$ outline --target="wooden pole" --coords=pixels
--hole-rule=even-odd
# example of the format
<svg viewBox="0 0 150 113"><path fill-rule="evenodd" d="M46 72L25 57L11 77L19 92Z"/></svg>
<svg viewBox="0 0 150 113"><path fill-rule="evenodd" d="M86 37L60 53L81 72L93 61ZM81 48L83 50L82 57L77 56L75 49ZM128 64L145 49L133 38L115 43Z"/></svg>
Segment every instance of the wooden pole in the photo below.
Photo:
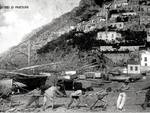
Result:
<svg viewBox="0 0 150 113"><path fill-rule="evenodd" d="M106 33L108 29L108 10L107 6L104 6L105 10L105 14L106 24Z"/></svg>
<svg viewBox="0 0 150 113"><path fill-rule="evenodd" d="M28 66L30 66L30 62L31 52L31 43L29 39L28 44Z"/></svg>

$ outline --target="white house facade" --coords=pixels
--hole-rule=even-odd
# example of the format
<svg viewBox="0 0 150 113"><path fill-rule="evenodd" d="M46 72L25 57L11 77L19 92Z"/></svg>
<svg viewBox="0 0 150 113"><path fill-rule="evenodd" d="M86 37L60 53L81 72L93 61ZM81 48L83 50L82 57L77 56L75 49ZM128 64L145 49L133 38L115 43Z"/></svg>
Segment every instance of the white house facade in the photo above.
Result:
<svg viewBox="0 0 150 113"><path fill-rule="evenodd" d="M141 55L141 63L140 61L141 65L142 66L150 66L150 52L148 51L142 51L140 57Z"/></svg>
<svg viewBox="0 0 150 113"><path fill-rule="evenodd" d="M122 13L123 16L129 16L132 15L130 16L137 15L137 13L135 12L125 12L127 13Z"/></svg>
<svg viewBox="0 0 150 113"><path fill-rule="evenodd" d="M109 41L113 41L114 39L114 42L117 38L121 38L121 34L114 31L105 31L103 32L99 32L97 35L97 40L102 40Z"/></svg>
<svg viewBox="0 0 150 113"><path fill-rule="evenodd" d="M140 74L140 65L133 64L129 64L127 68L128 68L127 71L128 69L128 74Z"/></svg>
<svg viewBox="0 0 150 113"><path fill-rule="evenodd" d="M150 42L150 28L147 28L147 42Z"/></svg>
<svg viewBox="0 0 150 113"><path fill-rule="evenodd" d="M140 74L141 73L140 64L140 63L133 60L129 60L127 66L127 67L128 74Z"/></svg>

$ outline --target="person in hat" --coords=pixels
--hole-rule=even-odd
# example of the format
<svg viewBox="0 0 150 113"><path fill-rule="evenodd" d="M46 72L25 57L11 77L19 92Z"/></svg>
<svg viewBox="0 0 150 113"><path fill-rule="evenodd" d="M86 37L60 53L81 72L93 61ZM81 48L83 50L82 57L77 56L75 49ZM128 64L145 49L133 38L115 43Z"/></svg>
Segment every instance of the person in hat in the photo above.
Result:
<svg viewBox="0 0 150 113"><path fill-rule="evenodd" d="M105 89L103 89L101 90L92 94L89 94L89 96L96 95L97 99L96 100L90 107L91 111L95 106L98 101L99 101L103 103L103 110L106 110L107 105L108 105L106 101L103 99L107 97L112 90L112 89L113 88L109 87Z"/></svg>
<svg viewBox="0 0 150 113"><path fill-rule="evenodd" d="M125 81L122 85L118 90L120 92L117 100L117 109L122 111L124 107L126 101L127 95L126 96L126 91L129 90L130 86L129 88L129 81Z"/></svg>

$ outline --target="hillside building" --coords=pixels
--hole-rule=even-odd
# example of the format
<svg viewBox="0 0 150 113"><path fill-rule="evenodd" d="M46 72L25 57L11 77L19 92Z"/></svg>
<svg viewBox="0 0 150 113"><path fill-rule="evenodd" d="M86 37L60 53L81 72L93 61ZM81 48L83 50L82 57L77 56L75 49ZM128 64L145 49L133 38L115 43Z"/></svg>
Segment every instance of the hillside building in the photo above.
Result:
<svg viewBox="0 0 150 113"><path fill-rule="evenodd" d="M124 16L136 16L138 14L135 12L126 12L121 14Z"/></svg>
<svg viewBox="0 0 150 113"><path fill-rule="evenodd" d="M119 14L112 14L110 18L110 20L114 20L121 15Z"/></svg>
<svg viewBox="0 0 150 113"><path fill-rule="evenodd" d="M141 68L141 72L145 72L150 70L150 52L146 50L142 50L140 53L140 59L141 57L140 63L141 67L139 68Z"/></svg>
<svg viewBox="0 0 150 113"><path fill-rule="evenodd" d="M125 10L129 11L133 11L138 12L140 7L139 2L139 0L128 0L128 5L125 6Z"/></svg>
<svg viewBox="0 0 150 113"><path fill-rule="evenodd" d="M141 51L140 55L141 59L140 63L142 67L143 66L150 66L150 52L148 51Z"/></svg>
<svg viewBox="0 0 150 113"><path fill-rule="evenodd" d="M126 51L127 50L131 52L132 51L138 51L139 50L139 46L120 46L119 51Z"/></svg>
<svg viewBox="0 0 150 113"><path fill-rule="evenodd" d="M114 0L114 2L112 6L112 10L113 9L124 7L128 5L128 0Z"/></svg>
<svg viewBox="0 0 150 113"><path fill-rule="evenodd" d="M101 8L100 10L96 15L97 17L106 16L106 12L105 8Z"/></svg>
<svg viewBox="0 0 150 113"><path fill-rule="evenodd" d="M150 28L147 28L147 42L150 42Z"/></svg>
<svg viewBox="0 0 150 113"><path fill-rule="evenodd" d="M131 59L132 60L128 60L127 64L127 68L128 74L140 74L141 70L140 72L140 63Z"/></svg>
<svg viewBox="0 0 150 113"><path fill-rule="evenodd" d="M127 24L126 23L126 28L129 29L130 29L134 31L146 31L146 26L142 24L140 25L136 23L131 22Z"/></svg>
<svg viewBox="0 0 150 113"><path fill-rule="evenodd" d="M128 4L129 2L129 5L139 5L139 1L141 0L129 0Z"/></svg>
<svg viewBox="0 0 150 113"><path fill-rule="evenodd" d="M139 50L139 46L120 46L120 48L116 50L119 52L128 51L132 52L130 51L138 51ZM100 46L100 50L103 51L113 51L111 52L116 51L114 50L116 49L111 46Z"/></svg>
<svg viewBox="0 0 150 113"><path fill-rule="evenodd" d="M109 26L114 27L118 29L123 29L124 27L124 22L113 22L115 23L110 23Z"/></svg>
<svg viewBox="0 0 150 113"><path fill-rule="evenodd" d="M150 6L146 5L140 5L140 10L139 8L141 15L143 15L150 14Z"/></svg>
<svg viewBox="0 0 150 113"><path fill-rule="evenodd" d="M121 38L121 34L114 31L101 31L103 32L98 32L97 36L97 40L104 40L109 42L112 41L116 41L117 38Z"/></svg>
<svg viewBox="0 0 150 113"><path fill-rule="evenodd" d="M105 17L100 16L102 17L91 18L91 22L93 25L93 23L97 24L101 22L105 22L106 21Z"/></svg>
<svg viewBox="0 0 150 113"><path fill-rule="evenodd" d="M126 5L124 8L123 6L124 10L128 11L132 11L139 12L139 10L140 6L138 5L131 5L130 4Z"/></svg>
<svg viewBox="0 0 150 113"><path fill-rule="evenodd" d="M146 24L150 23L150 16L146 15L148 16L140 16L140 24Z"/></svg>
<svg viewBox="0 0 150 113"><path fill-rule="evenodd" d="M140 21L140 16L136 15L134 16L128 16L128 21L133 22L139 23Z"/></svg>

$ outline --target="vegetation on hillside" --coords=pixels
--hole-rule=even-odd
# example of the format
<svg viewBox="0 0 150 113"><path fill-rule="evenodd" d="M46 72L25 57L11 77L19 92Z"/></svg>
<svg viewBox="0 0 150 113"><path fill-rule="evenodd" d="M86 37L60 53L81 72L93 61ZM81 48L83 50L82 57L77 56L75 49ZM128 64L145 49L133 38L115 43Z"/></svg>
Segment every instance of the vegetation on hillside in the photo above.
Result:
<svg viewBox="0 0 150 113"><path fill-rule="evenodd" d="M103 40L96 40L97 34L100 31L105 31L105 28L99 29L95 29L89 32L78 31L74 29L69 32L67 32L58 37L51 37L51 35L50 34L55 32L60 31L66 27L71 26L75 26L79 23L90 20L92 16L93 16L98 12L99 12L104 3L108 3L114 1L112 0L81 0L79 7L74 8L71 12L69 12L55 19L50 23L42 27L34 33L28 37L27 37L26 41L30 39L33 42L37 42L33 44L37 44L34 49L31 47L32 52L31 53L31 58L35 58L35 60L31 59L32 65L39 64L43 64L51 62L60 62L62 63L58 65L60 66L56 66L48 68L48 70L52 69L63 70L67 70L65 69L72 70L77 70L81 67L85 65L91 66L92 65L96 67L92 68L88 67L88 70L93 69L99 70L102 69L107 68L107 64L113 64L113 62L97 49L94 48L98 48L103 45L111 45L118 50L121 45L144 44L144 43L146 39L146 32L144 31L131 31L133 30L118 31L114 28L112 28L108 27L109 30L116 30L117 32L122 34L123 40L119 40L120 42L119 44L113 43L115 42L110 42L110 43ZM6 55L5 54L6 58L3 58L1 68L10 69L18 68L27 66L28 64L27 63L28 57L21 55L21 53L16 53L16 51L12 49L12 51ZM36 50L36 46L41 48ZM47 39L52 39L48 42L47 42ZM116 13L114 12L113 11L109 13ZM118 18L118 21L120 21L120 18ZM46 46L45 43L46 41L47 43ZM10 56L14 56L15 57L10 57ZM46 40L44 43L44 41L42 40ZM11 55L8 54L13 54Z"/></svg>

